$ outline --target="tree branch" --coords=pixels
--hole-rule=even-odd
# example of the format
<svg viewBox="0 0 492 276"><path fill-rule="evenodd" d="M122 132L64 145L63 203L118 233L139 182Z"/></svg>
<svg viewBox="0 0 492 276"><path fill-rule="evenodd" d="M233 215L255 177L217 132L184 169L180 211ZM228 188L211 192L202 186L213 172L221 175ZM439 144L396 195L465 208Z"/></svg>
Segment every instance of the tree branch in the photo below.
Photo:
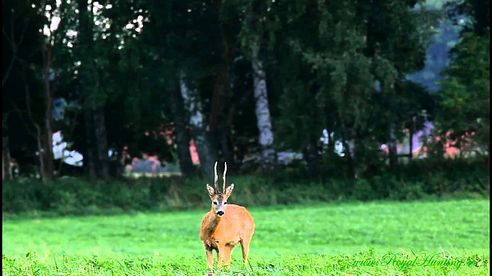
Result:
<svg viewBox="0 0 492 276"><path fill-rule="evenodd" d="M14 102L9 103L12 105L13 109L19 116L26 129L27 134L28 134L33 137L36 138L36 133L32 132L31 127L30 127L28 122L24 119L24 113L29 113L26 111L24 111L17 106Z"/></svg>
<svg viewBox="0 0 492 276"><path fill-rule="evenodd" d="M2 88L3 88L6 82L9 77L14 64L16 59L16 54L13 54L13 55L10 61L6 71L2 79Z"/></svg>
<svg viewBox="0 0 492 276"><path fill-rule="evenodd" d="M13 40L13 37L12 39L8 36L6 31L4 30L6 29L2 27L2 32L5 38L9 43L11 48L12 53L12 57L10 61L6 71L2 79L2 88L3 88L7 80L10 75L12 69L16 59L17 53L17 48ZM12 31L11 29L11 35L13 35ZM14 23L11 23L11 27L13 24Z"/></svg>
<svg viewBox="0 0 492 276"><path fill-rule="evenodd" d="M29 24L31 18L29 17L27 18L23 28L20 34L19 39L17 42L15 41L14 28L14 23L15 19L14 16L14 12L10 12L12 13L11 17L10 32L10 38L9 36L5 30L6 29L2 27L2 32L5 38L9 43L11 48L12 53L12 57L10 61L6 71L3 77L2 78L2 88L3 88L11 73L11 71L14 65L16 60L18 59L17 56L18 48L23 42L25 35L26 32L28 28Z"/></svg>

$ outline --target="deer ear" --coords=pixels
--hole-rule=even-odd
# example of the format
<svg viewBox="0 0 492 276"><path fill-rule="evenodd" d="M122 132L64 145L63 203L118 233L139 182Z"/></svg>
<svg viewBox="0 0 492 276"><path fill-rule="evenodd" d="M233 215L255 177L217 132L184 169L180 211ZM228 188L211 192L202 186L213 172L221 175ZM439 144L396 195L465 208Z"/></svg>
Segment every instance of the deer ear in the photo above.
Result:
<svg viewBox="0 0 492 276"><path fill-rule="evenodd" d="M225 193L228 198L231 194L234 188L234 184L231 184L231 185L227 187Z"/></svg>
<svg viewBox="0 0 492 276"><path fill-rule="evenodd" d="M216 193L215 192L214 188L207 184L206 187L209 194L209 196L213 197L212 196Z"/></svg>

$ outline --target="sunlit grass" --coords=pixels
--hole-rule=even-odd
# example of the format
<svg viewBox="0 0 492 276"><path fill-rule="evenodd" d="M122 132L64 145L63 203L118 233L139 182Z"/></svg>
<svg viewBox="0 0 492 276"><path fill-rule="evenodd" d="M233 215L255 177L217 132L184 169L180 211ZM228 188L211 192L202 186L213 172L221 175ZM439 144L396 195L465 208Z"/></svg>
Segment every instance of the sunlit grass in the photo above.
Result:
<svg viewBox="0 0 492 276"><path fill-rule="evenodd" d="M339 272L358 273L362 271L392 273L391 271L427 273L431 271L445 274L463 272L480 274L488 271L489 230L489 200L457 200L453 201L418 202L386 202L325 204L261 208L249 207L256 223L256 229L251 246L251 268L242 268L240 248L234 251L231 271L253 272L253 274L327 274ZM119 275L127 273L139 275L148 271L151 275L184 274L203 274L207 272L204 250L198 236L199 224L206 210L166 213L141 213L128 215L24 219L8 219L4 221L3 238L3 270L12 273L20 268L19 273L38 270L50 274L63 271L79 275L115 272ZM381 258L388 253L397 254L400 260L416 256L422 260L429 254L437 254L441 257L470 258L481 258L480 266L464 266L454 270L449 266L417 266L401 267L389 265L374 267L352 265L355 260L367 258Z"/></svg>

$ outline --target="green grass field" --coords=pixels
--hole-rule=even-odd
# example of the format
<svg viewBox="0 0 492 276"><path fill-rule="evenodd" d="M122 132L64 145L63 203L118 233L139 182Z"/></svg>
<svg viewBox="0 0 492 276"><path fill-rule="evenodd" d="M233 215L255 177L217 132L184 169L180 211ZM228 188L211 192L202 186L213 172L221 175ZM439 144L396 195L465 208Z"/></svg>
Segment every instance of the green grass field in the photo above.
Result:
<svg viewBox="0 0 492 276"><path fill-rule="evenodd" d="M363 202L257 208L249 208L255 220L256 229L251 246L250 267L242 267L240 247L235 248L231 269L217 273L240 275L339 275L381 274L404 275L489 275L489 259L489 213L490 205L488 200L425 201L411 202ZM125 215L51 218L29 218L17 217L4 219L3 234L3 260L2 269L4 275L206 275L207 269L204 250L198 237L199 225L206 210L197 210L168 213L141 213Z"/></svg>

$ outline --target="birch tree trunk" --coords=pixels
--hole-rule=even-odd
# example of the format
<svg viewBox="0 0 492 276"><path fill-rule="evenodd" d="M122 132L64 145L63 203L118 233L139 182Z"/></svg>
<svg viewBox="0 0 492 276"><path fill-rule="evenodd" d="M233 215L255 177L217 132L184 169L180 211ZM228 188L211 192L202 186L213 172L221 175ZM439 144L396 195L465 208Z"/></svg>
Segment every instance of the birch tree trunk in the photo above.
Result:
<svg viewBox="0 0 492 276"><path fill-rule="evenodd" d="M190 123L192 137L194 138L200 161L200 168L203 174L207 179L212 180L213 175L212 170L216 157L216 155L210 145L211 145L209 140L204 121L204 117L201 108L201 104L196 90L189 88L185 75L182 71L179 76L180 84L180 89L185 108L189 114L189 125Z"/></svg>
<svg viewBox="0 0 492 276"><path fill-rule="evenodd" d="M276 153L273 145L274 139L269 108L266 81L266 75L261 60L259 60L257 53L258 51L253 50L252 63L254 87L255 109L257 120L257 125L259 132L259 141L261 148L261 166L264 173L268 172L274 169L276 161Z"/></svg>

